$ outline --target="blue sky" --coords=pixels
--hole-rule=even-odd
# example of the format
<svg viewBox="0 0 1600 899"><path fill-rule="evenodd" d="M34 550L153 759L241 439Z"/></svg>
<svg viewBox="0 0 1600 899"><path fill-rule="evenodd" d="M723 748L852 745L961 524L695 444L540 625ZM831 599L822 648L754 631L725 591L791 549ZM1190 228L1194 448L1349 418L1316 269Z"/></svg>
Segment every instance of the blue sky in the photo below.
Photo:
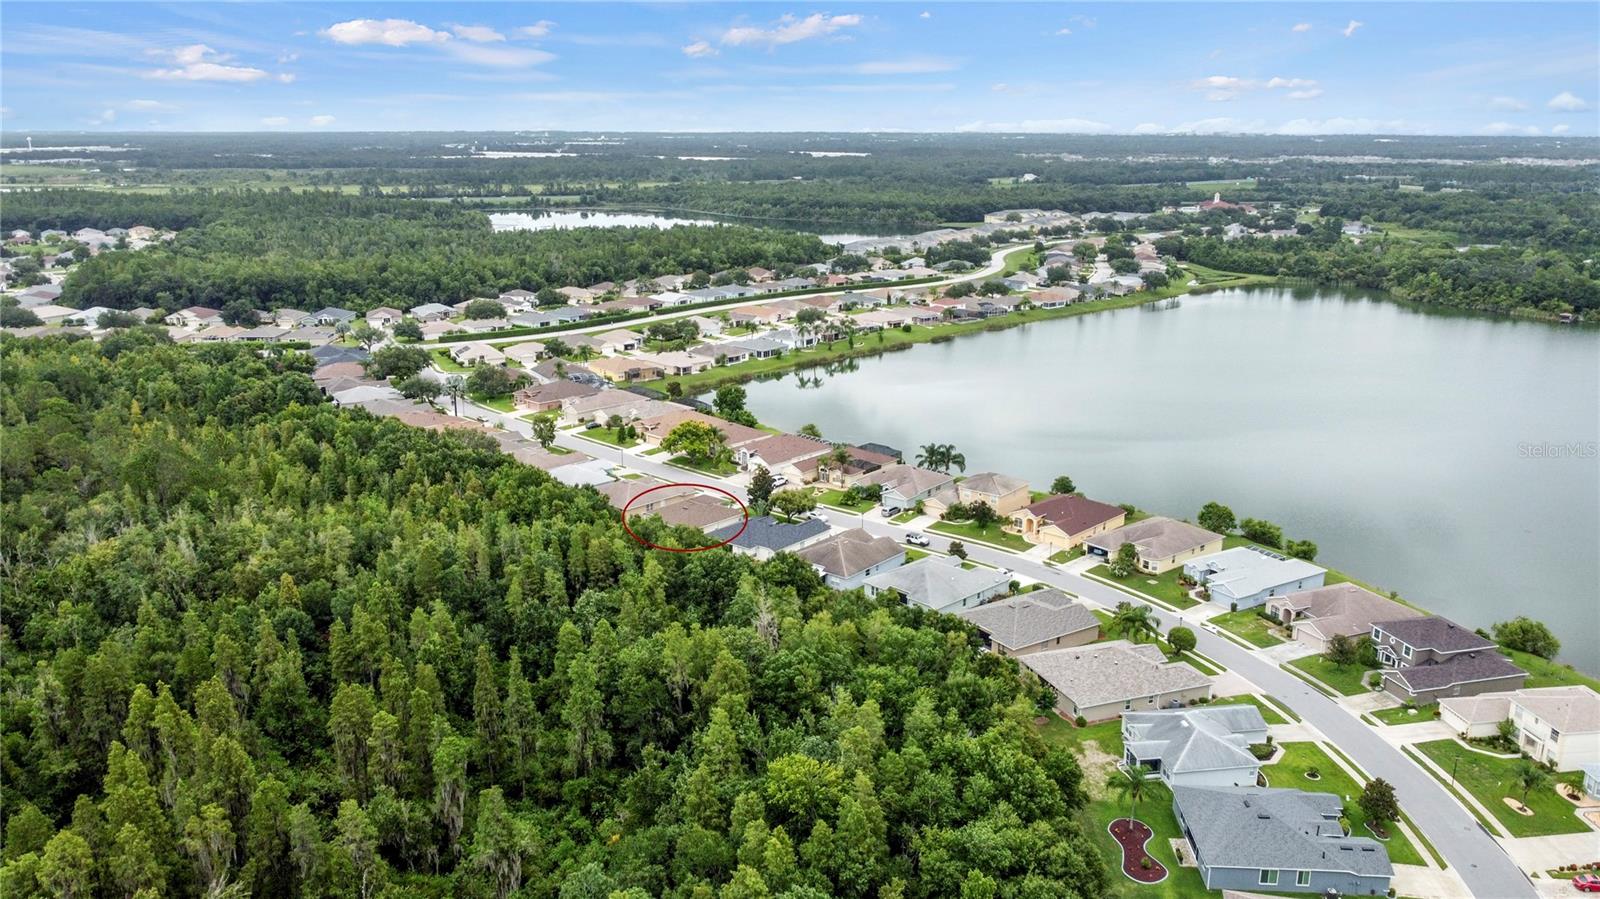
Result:
<svg viewBox="0 0 1600 899"><path fill-rule="evenodd" d="M51 130L740 130L1382 133L1589 135L1596 134L1600 76L1600 18L1593 3L1317 4L1261 3L1111 4L874 3L815 6L789 4L251 3L98 4L6 2L0 40L0 126L10 133Z"/></svg>

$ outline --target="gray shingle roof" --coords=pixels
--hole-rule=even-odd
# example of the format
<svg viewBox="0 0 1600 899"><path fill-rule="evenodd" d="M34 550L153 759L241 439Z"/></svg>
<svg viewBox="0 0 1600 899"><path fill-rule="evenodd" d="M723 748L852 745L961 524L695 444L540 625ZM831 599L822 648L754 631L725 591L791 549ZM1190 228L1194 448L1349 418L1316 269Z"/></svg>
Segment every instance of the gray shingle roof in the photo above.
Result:
<svg viewBox="0 0 1600 899"><path fill-rule="evenodd" d="M1219 535L1193 525L1160 516L1146 519L1088 539L1086 543L1114 554L1123 543L1132 541L1141 556L1152 558L1169 558L1221 539Z"/></svg>
<svg viewBox="0 0 1600 899"><path fill-rule="evenodd" d="M960 567L959 560L936 556L928 556L906 565L868 577L866 583L877 590L895 590L914 602L936 610L942 609L968 598L1009 583L1011 577L997 570L981 567L966 570Z"/></svg>
<svg viewBox="0 0 1600 899"><path fill-rule="evenodd" d="M1384 846L1369 838L1344 836L1338 819L1342 806L1340 798L1332 793L1311 793L1286 789L1180 787L1173 788L1174 798L1193 840L1198 857L1206 866L1255 869L1346 871L1363 876L1392 877L1393 869Z"/></svg>
<svg viewBox="0 0 1600 899"><path fill-rule="evenodd" d="M1259 762L1248 750L1251 738L1264 739L1268 728L1259 710L1253 705L1230 705L1144 712L1128 712L1123 715L1123 733L1125 744L1141 761L1159 757L1162 772L1179 773L1259 766Z"/></svg>
<svg viewBox="0 0 1600 899"><path fill-rule="evenodd" d="M794 523L779 522L770 516L751 517L742 532L729 545L746 549L763 548L775 551L781 551L827 532L829 528L827 524L815 519ZM739 531L739 523L710 533L710 537L717 540L727 540Z"/></svg>
<svg viewBox="0 0 1600 899"><path fill-rule="evenodd" d="M1413 693L1436 690L1455 685L1523 675L1525 671L1497 652L1491 651L1469 652L1453 656L1441 662L1421 665L1390 671L1386 676L1392 677L1404 684Z"/></svg>
<svg viewBox="0 0 1600 899"><path fill-rule="evenodd" d="M1078 647L1045 651L1019 657L1022 664L1031 669L1060 694L1081 708L1203 687L1211 684L1211 679L1189 665L1179 662L1169 663L1160 649L1152 644L1132 644L1124 639Z"/></svg>
<svg viewBox="0 0 1600 899"><path fill-rule="evenodd" d="M1100 621L1087 607L1072 601L1071 597L1057 590L1049 589L993 602L959 613L985 633L991 641L1009 650L1021 649L1044 641L1098 627Z"/></svg>
<svg viewBox="0 0 1600 899"><path fill-rule="evenodd" d="M837 578L846 579L853 577L870 568L903 554L905 550L893 538L872 536L862 529L858 528L845 531L827 540L799 551L798 555Z"/></svg>
<svg viewBox="0 0 1600 899"><path fill-rule="evenodd" d="M1443 617L1430 616L1403 620L1386 621L1374 623L1385 633L1391 635L1418 650L1430 649L1443 653L1493 649L1496 644L1471 630Z"/></svg>
<svg viewBox="0 0 1600 899"><path fill-rule="evenodd" d="M1270 604L1294 609L1299 616L1296 620L1326 638L1341 634L1351 638L1369 634L1375 621L1398 620L1410 617L1420 617L1422 613L1366 590L1352 583L1345 582L1290 594Z"/></svg>

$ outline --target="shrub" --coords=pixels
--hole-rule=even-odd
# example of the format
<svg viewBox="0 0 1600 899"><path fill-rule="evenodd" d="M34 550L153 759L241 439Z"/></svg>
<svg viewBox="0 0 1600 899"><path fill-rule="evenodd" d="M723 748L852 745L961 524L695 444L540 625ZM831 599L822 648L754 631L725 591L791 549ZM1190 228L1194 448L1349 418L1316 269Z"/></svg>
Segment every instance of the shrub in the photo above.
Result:
<svg viewBox="0 0 1600 899"><path fill-rule="evenodd" d="M1074 719L1075 727L1082 728L1086 727L1088 723L1084 715L1079 714Z"/></svg>

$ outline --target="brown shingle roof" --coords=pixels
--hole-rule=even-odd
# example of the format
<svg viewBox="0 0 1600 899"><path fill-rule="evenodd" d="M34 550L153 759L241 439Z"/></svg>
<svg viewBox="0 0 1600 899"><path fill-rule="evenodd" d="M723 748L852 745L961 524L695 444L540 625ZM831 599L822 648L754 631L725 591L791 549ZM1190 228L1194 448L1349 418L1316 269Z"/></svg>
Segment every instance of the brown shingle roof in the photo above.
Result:
<svg viewBox="0 0 1600 899"><path fill-rule="evenodd" d="M1074 494L1065 494L1053 496L1027 506L1026 511L1063 531L1067 535L1077 534L1126 514L1120 507L1096 501Z"/></svg>

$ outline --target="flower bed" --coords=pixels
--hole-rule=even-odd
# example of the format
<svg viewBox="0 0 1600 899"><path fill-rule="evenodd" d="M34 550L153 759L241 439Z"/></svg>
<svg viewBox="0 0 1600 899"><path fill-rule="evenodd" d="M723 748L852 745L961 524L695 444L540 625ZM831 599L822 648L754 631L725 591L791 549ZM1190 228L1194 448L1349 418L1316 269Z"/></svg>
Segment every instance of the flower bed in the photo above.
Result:
<svg viewBox="0 0 1600 899"><path fill-rule="evenodd" d="M1141 821L1124 817L1113 820L1107 829L1122 849L1122 872L1137 883L1146 884L1157 883L1167 878L1167 869L1160 862L1149 856L1144 848L1153 835L1152 829Z"/></svg>

